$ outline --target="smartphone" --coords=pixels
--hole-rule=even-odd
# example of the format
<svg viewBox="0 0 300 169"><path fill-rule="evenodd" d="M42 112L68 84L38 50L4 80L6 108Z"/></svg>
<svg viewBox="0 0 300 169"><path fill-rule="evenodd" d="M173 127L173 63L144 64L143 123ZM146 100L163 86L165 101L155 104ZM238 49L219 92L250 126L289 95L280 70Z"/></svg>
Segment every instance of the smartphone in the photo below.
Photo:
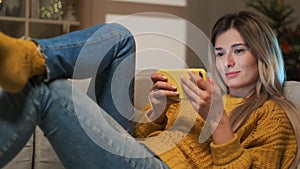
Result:
<svg viewBox="0 0 300 169"><path fill-rule="evenodd" d="M177 98L183 99L187 99L187 97L182 89L181 85L181 81L180 77L185 77L189 78L190 77L188 73L190 71L197 73L201 77L205 80L206 80L206 73L205 69L201 68L191 68L187 69L161 69L157 70L157 73L161 74L167 77L168 79L168 83L169 83L177 87L177 92L179 93L179 97L170 97L170 99L179 99Z"/></svg>

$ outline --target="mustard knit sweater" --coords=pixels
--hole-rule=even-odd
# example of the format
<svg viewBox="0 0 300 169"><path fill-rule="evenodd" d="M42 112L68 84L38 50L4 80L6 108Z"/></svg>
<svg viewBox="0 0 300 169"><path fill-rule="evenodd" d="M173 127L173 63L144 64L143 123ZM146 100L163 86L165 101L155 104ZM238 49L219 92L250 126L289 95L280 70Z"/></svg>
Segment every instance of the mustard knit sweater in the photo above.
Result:
<svg viewBox="0 0 300 169"><path fill-rule="evenodd" d="M259 108L252 113L247 121L235 134L234 138L226 144L220 145L214 145L211 138L201 143L198 138L205 123L199 116L193 122L192 118L183 118L183 122L179 123L178 116L180 104L171 105L167 113L167 117L164 124L158 124L151 122L147 115L147 111L137 118L144 121L135 125L135 129L134 136L158 155L160 159L166 163L172 169L190 169L200 168L207 169L212 168L217 169L221 168L232 169L244 169L248 168L265 169L288 169L295 157L297 152L297 144L292 127L285 113L278 105L271 101L267 101L264 105ZM243 99L226 95L224 106L227 114L237 106L243 102ZM174 123L183 124L194 124L189 127L181 126L174 127ZM144 110L151 110L149 104Z"/></svg>

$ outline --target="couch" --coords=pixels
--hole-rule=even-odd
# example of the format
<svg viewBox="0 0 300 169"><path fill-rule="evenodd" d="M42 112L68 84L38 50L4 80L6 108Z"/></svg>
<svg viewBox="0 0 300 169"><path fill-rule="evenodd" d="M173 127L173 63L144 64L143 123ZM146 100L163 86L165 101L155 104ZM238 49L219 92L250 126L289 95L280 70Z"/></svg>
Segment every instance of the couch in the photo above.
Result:
<svg viewBox="0 0 300 169"><path fill-rule="evenodd" d="M8 164L3 169L62 169L64 168L51 146L47 140L43 135L42 131L37 127L34 133L26 145L16 157ZM141 110L148 100L148 95L151 85L150 74L154 71L142 71L137 73L135 80L135 109ZM300 109L300 82L290 81L286 81L284 89L285 96L293 101L296 105L299 111ZM87 80L80 82L81 83L76 82L76 85L84 91L86 91L85 86L90 82Z"/></svg>

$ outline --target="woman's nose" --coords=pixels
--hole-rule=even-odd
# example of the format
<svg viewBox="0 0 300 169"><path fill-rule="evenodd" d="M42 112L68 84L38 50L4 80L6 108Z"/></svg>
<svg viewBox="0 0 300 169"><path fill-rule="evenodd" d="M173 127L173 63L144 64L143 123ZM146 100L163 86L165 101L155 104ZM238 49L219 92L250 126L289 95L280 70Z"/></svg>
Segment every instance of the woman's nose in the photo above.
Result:
<svg viewBox="0 0 300 169"><path fill-rule="evenodd" d="M227 54L224 60L224 65L226 68L230 68L234 66L235 64L234 58L230 52L229 54Z"/></svg>

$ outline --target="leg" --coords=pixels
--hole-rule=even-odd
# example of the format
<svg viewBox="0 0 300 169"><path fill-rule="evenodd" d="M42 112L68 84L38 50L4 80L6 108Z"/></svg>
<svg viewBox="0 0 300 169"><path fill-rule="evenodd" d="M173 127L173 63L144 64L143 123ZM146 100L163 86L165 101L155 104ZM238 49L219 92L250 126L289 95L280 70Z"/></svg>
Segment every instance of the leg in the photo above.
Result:
<svg viewBox="0 0 300 169"><path fill-rule="evenodd" d="M0 140L1 146L0 163L0 167L4 166L21 148L24 145L34 129L37 122L47 137L66 168L78 169L85 168L148 168L168 168L163 162L156 158L146 149L137 142L120 126L93 101L89 97L72 87L68 82L62 80L51 83L49 87L43 84L34 86L28 92L24 91L18 94L7 94L2 92L0 96L1 100L0 128L1 134Z"/></svg>
<svg viewBox="0 0 300 169"><path fill-rule="evenodd" d="M60 78L85 78L92 77L92 81L90 85L88 93L90 97L96 100L98 104L114 118L124 127L127 128L128 119L131 118L132 111L134 80L133 80L135 69L135 43L133 38L129 31L123 27L117 24L106 24L101 25L97 25L90 28L74 32L54 38L40 40L36 39L35 40L41 47L46 56L46 60L49 71L49 80ZM120 115L120 108L124 112Z"/></svg>
<svg viewBox="0 0 300 169"><path fill-rule="evenodd" d="M65 166L65 167L74 169L79 168L134 168L168 168L163 162L156 158L146 149L137 142L114 120L93 101L84 94L80 92L75 88L72 89L71 85L64 81L54 81L49 87L45 86L42 93L41 91L38 98L41 102L41 106L39 109L44 110L39 125L47 137Z"/></svg>
<svg viewBox="0 0 300 169"><path fill-rule="evenodd" d="M38 102L33 97L28 95L28 91L30 87L29 83L22 92L15 94L4 92L0 87L0 131L1 135L0 140L0 169L13 158L22 148L26 143L34 131L37 122L40 117L36 113L34 106Z"/></svg>

